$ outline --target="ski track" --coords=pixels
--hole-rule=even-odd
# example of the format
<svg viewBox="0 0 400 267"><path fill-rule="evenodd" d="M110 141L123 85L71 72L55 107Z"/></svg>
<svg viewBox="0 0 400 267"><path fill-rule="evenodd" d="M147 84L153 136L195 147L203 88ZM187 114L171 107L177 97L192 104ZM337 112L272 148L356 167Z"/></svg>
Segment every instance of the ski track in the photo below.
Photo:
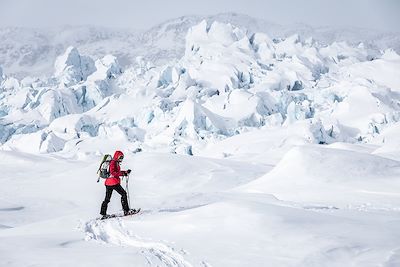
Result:
<svg viewBox="0 0 400 267"><path fill-rule="evenodd" d="M126 229L121 218L117 218L113 219L110 219L106 221L93 220L86 223L85 224L83 229L86 235L85 240L94 240L106 243L122 246L130 246L139 249L148 254L145 257L149 265L160 266L158 263L153 263L151 260L152 256L161 262L164 266L171 267L190 267L194 266L179 253L175 251L175 249L165 244L160 242L146 241L134 235Z"/></svg>

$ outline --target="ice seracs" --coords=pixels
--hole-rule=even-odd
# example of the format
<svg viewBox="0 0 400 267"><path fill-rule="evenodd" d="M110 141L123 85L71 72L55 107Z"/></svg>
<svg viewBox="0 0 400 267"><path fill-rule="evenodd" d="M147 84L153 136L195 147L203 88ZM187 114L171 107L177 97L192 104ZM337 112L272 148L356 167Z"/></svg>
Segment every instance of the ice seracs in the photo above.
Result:
<svg viewBox="0 0 400 267"><path fill-rule="evenodd" d="M40 130L51 131L67 143L64 149L75 149L72 144L85 140L109 142L111 128L121 133L121 141L142 142L149 150L164 147L169 152L198 154L207 144L260 128L289 127L295 125L307 132L311 130L310 138L316 143L330 143L334 141L353 142L371 142L381 133L399 122L400 99L397 93L400 87L399 58L395 51L388 50L381 53L362 44L354 45L344 42L335 42L329 45L319 43L313 39L303 39L301 35L295 34L285 38L275 38L264 33L255 33L229 23L203 20L189 29L186 34L184 55L163 65L157 66L139 55L135 65L122 69L117 57L109 55L94 58L79 54L77 48L70 47L56 59L53 77L46 79L26 78L21 81L3 75L1 108L3 133L1 139L4 144L14 134L27 134ZM50 124L54 121L59 122L65 117L66 131ZM25 119L18 119L24 113ZM79 142L80 149L85 147Z"/></svg>
<svg viewBox="0 0 400 267"><path fill-rule="evenodd" d="M84 110L88 110L98 104L103 98L112 94L112 81L123 72L116 57L111 55L107 55L95 61L91 58L87 56L80 55L77 49L73 47L69 47L64 54L58 57L55 63L55 77L59 80L60 84L70 88L74 91L77 97L78 104L82 106Z"/></svg>
<svg viewBox="0 0 400 267"><path fill-rule="evenodd" d="M54 66L55 70L54 74L60 81L60 82L66 86L70 86L78 83L87 79L87 77L91 74L96 70L94 62L90 57L85 56L81 56L78 51L76 47L68 47L63 55L59 56L56 60Z"/></svg>
<svg viewBox="0 0 400 267"><path fill-rule="evenodd" d="M113 87L113 81L123 72L118 62L117 58L111 55L107 55L102 58L95 61L96 69L91 75L87 77L87 81L81 85L82 95L81 97L84 97L84 103L86 110L90 109L100 103L102 99L106 97L111 95L116 92Z"/></svg>
<svg viewBox="0 0 400 267"><path fill-rule="evenodd" d="M256 56L258 56L262 62L267 63L265 64L271 63L276 56L275 51L275 46L273 42L269 36L267 34L263 33L254 33L249 40L253 48L256 53Z"/></svg>

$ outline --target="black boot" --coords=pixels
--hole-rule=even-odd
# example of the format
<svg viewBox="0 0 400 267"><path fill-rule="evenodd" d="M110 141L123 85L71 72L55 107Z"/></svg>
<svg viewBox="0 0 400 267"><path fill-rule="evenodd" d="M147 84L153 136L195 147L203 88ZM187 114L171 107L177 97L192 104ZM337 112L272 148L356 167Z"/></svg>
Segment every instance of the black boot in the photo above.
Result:
<svg viewBox="0 0 400 267"><path fill-rule="evenodd" d="M103 201L102 206L101 204L101 209L100 214L104 216L107 215L107 211L108 205L109 202L107 201Z"/></svg>
<svg viewBox="0 0 400 267"><path fill-rule="evenodd" d="M130 209L127 198L127 195L125 194L121 196L121 201L122 209L125 211L129 211Z"/></svg>

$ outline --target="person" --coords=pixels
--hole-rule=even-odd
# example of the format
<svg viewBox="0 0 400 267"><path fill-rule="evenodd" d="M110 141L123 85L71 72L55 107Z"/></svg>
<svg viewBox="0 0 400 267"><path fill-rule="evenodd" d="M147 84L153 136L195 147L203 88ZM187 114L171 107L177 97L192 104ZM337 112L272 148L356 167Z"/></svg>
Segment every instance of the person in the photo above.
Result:
<svg viewBox="0 0 400 267"><path fill-rule="evenodd" d="M102 202L100 214L101 214L103 219L110 217L107 213L108 204L110 201L112 194L114 190L118 192L121 196L121 201L122 207L124 211L124 215L128 215L136 212L135 210L130 209L128 201L126 192L120 183L121 181L120 176L126 176L132 171L129 169L125 171L120 169L120 165L124 158L124 154L120 151L115 151L113 158L110 162L109 168L110 172L110 177L105 180L106 192L105 198L103 202Z"/></svg>

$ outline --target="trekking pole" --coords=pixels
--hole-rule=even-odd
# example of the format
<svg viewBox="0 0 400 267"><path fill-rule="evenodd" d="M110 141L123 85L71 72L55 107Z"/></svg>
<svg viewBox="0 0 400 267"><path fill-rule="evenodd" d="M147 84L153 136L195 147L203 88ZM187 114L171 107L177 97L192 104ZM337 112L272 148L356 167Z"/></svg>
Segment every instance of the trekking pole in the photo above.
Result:
<svg viewBox="0 0 400 267"><path fill-rule="evenodd" d="M129 189L129 185L128 187L129 183L129 173L126 178L126 184L127 198L129 207L131 208L130 198Z"/></svg>

